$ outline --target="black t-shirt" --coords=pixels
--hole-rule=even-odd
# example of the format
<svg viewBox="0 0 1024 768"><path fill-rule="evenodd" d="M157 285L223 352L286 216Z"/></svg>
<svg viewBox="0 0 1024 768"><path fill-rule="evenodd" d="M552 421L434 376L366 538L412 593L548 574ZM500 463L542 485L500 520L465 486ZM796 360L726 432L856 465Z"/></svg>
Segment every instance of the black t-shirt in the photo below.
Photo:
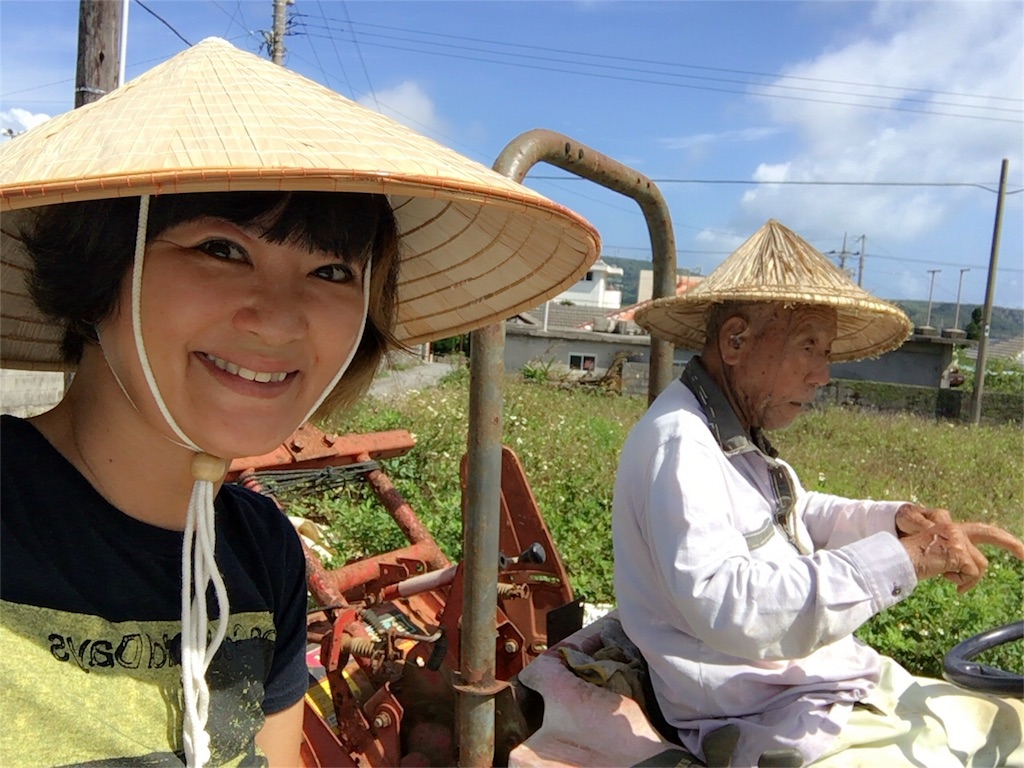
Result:
<svg viewBox="0 0 1024 768"><path fill-rule="evenodd" d="M145 524L118 511L28 422L5 415L0 420L0 760L9 765L177 765L182 762L181 603L181 556L184 534ZM216 559L228 591L230 614L226 637L207 673L210 697L209 731L214 764L264 764L252 741L268 715L299 702L309 681L304 661L306 592L302 547L291 525L269 499L226 483L215 500ZM211 636L216 627L217 603L211 587L208 596Z"/></svg>

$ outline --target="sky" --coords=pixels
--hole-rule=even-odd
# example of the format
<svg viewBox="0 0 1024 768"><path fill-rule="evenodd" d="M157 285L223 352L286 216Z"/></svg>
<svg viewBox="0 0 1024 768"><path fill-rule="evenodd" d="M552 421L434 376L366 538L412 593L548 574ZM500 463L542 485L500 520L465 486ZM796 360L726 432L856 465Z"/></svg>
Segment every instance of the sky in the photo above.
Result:
<svg viewBox="0 0 1024 768"><path fill-rule="evenodd" d="M996 306L1024 307L1024 2L828 1L503 2L295 0L290 6L285 65L490 167L512 139L535 127L556 131L645 175L656 183L670 208L680 267L707 274L770 217L782 222L853 273L867 291L889 300L985 301L1002 159L1009 161L994 298ZM73 107L79 3L60 0L0 0L0 132L20 132ZM129 80L206 37L222 37L242 49L267 57L264 32L272 27L272 0L130 0L125 68ZM536 165L523 183L582 214L600 230L605 255L650 260L650 235L636 202L549 165Z"/></svg>

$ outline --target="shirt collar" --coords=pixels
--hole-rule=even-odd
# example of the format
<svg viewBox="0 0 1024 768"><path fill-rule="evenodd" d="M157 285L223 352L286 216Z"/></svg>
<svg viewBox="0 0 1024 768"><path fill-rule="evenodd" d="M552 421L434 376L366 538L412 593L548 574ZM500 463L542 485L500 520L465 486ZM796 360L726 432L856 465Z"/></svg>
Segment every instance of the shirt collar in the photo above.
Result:
<svg viewBox="0 0 1024 768"><path fill-rule="evenodd" d="M693 356L680 377L683 384L691 390L700 404L707 418L710 430L726 455L733 455L754 450L773 458L777 457L778 453L770 443L761 428L752 428L749 433L744 430L730 403L718 385L706 370L699 356Z"/></svg>

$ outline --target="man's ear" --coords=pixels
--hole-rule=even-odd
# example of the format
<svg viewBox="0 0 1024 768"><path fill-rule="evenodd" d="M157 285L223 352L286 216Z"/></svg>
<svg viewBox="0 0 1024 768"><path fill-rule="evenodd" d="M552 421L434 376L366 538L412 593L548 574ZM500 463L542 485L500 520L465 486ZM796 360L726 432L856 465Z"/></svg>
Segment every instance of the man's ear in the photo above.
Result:
<svg viewBox="0 0 1024 768"><path fill-rule="evenodd" d="M744 352L744 347L748 339L749 324L745 319L739 316L734 316L727 319L720 328L718 336L718 348L722 361L727 365L734 365L738 363Z"/></svg>

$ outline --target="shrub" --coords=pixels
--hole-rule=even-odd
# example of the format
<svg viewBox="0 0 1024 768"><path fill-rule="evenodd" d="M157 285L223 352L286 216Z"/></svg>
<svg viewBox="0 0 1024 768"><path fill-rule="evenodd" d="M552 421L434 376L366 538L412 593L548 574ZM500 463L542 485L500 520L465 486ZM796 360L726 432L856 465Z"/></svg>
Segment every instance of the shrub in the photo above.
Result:
<svg viewBox="0 0 1024 768"><path fill-rule="evenodd" d="M535 359L528 362L521 370L521 374L524 380L539 383L546 383L552 379L551 369L555 362L555 358L550 358L546 360Z"/></svg>

